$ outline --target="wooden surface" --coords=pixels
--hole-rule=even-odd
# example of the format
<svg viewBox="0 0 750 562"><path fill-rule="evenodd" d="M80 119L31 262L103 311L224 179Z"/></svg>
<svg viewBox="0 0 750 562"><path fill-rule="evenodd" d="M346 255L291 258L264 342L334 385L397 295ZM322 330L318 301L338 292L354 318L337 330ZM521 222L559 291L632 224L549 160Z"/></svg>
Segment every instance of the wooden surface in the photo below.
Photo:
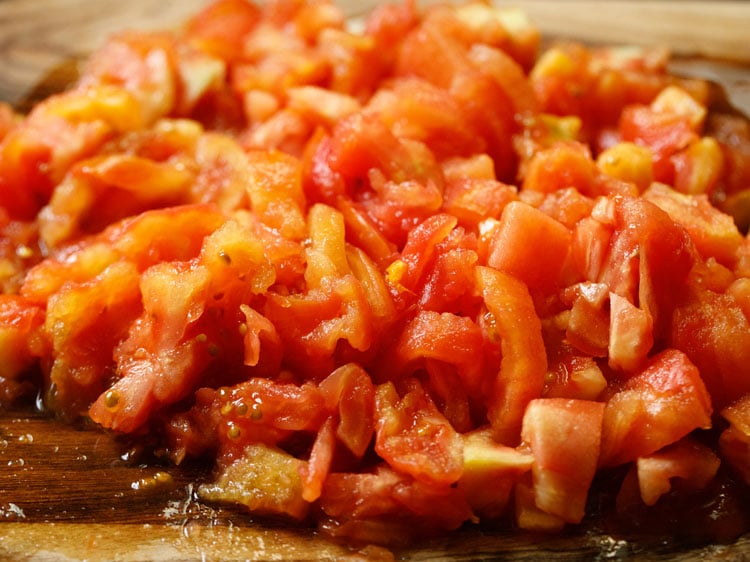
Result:
<svg viewBox="0 0 750 562"><path fill-rule="evenodd" d="M308 529L297 529L268 521L257 521L242 513L216 509L195 501L191 486L208 475L202 466L168 467L138 464L146 460L98 429L64 427L29 410L0 414L0 560L66 561L73 560L105 561L292 560L335 559L350 557L376 558L385 552L375 549L356 551L322 538ZM0 98L21 107L61 87L75 76L77 62L114 31L129 27L145 29L173 27L203 4L203 0L95 0L0 0ZM662 44L687 54L713 55L736 60L750 61L750 43L746 31L750 18L750 2L616 2L517 0L503 4L521 5L544 32L590 40L620 43ZM750 551L750 536L731 544L688 548L659 540L622 540L592 531L552 538L471 530L395 553L400 558L414 560L463 560L486 559L521 560L743 560ZM738 91L749 86L747 67L742 66L733 79ZM367 9L373 2L350 0L345 6L353 16Z"/></svg>
<svg viewBox="0 0 750 562"><path fill-rule="evenodd" d="M245 513L201 504L192 493L194 484L210 476L205 467L194 465L180 467L160 466L139 455L128 444L116 441L109 434L96 429L59 424L29 409L0 414L0 560L67 561L73 560L147 562L273 560L322 560L361 556L374 560L388 552L381 548L352 549L323 538L308 528L295 528L277 521L254 520ZM750 535L730 544L688 548L677 543L663 541L663 537L625 540L590 530L550 537L501 532L468 530L394 553L398 558L408 560L450 560L500 559L512 561L560 560L661 560L665 561L738 560L750 549Z"/></svg>
<svg viewBox="0 0 750 562"><path fill-rule="evenodd" d="M132 27L147 29L176 27L207 0L127 0L0 0L0 98L25 108L75 76L77 62L114 31ZM499 5L521 7L544 34L596 42L666 46L678 55L707 56L746 63L750 62L750 2L737 1L611 0L493 0ZM338 0L347 15L355 17L367 12L378 0ZM730 68L729 80L733 87L744 88L745 99L750 99L750 79L735 76ZM719 69L718 80L726 75ZM425 3L439 0L421 0Z"/></svg>

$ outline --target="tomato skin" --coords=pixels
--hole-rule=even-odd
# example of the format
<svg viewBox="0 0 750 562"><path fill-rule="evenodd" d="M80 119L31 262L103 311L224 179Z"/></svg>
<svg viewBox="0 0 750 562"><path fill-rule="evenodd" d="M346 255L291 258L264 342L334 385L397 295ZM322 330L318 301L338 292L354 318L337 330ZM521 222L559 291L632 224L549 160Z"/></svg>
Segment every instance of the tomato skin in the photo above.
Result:
<svg viewBox="0 0 750 562"><path fill-rule="evenodd" d="M698 370L685 354L672 348L655 355L643 369L623 382L620 388L608 399L603 420L601 457L599 462L600 466L613 466L625 463L650 454L682 438L694 429L711 427L711 415L713 410L711 400Z"/></svg>
<svg viewBox="0 0 750 562"><path fill-rule="evenodd" d="M329 416L323 423L313 444L307 464L301 467L299 471L302 479L302 498L307 502L313 502L320 497L323 485L332 465L335 446L334 420L333 416Z"/></svg>
<svg viewBox="0 0 750 562"><path fill-rule="evenodd" d="M341 366L334 371L320 383L319 388L324 397L328 410L337 412L338 416L337 425L335 431L336 436L354 455L360 458L364 455L370 444L374 433L375 403L375 388L368 373L358 365L351 363Z"/></svg>
<svg viewBox="0 0 750 562"><path fill-rule="evenodd" d="M543 398L530 401L524 414L521 438L529 446L534 457L532 468L534 495L537 507L568 522L579 523L583 517L589 488L597 468L605 404L598 402L557 398Z"/></svg>
<svg viewBox="0 0 750 562"><path fill-rule="evenodd" d="M492 316L493 336L501 340L502 356L500 366L487 399L488 415L495 439L500 443L513 446L518 442L524 412L529 401L540 396L544 386L544 379L547 368L546 354L541 332L541 325L528 290L522 282L506 274L487 267L476 267L477 285L483 296L486 308Z"/></svg>

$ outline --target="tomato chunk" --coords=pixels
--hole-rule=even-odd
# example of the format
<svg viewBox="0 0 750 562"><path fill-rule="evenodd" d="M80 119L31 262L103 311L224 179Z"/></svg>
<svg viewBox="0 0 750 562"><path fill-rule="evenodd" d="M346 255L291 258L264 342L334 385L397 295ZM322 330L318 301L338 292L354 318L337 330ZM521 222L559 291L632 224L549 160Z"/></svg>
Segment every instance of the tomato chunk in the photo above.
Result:
<svg viewBox="0 0 750 562"><path fill-rule="evenodd" d="M712 404L711 399L697 369L684 353L671 349L655 356L641 371L625 381L620 389L609 398L604 414L600 465L612 466L635 460L676 442L694 429L711 427Z"/></svg>
<svg viewBox="0 0 750 562"><path fill-rule="evenodd" d="M598 464L605 404L597 402L557 398L534 399L529 403L524 415L521 437L528 444L534 457L532 468L534 497L537 507L568 522L579 523L584 515L588 491Z"/></svg>

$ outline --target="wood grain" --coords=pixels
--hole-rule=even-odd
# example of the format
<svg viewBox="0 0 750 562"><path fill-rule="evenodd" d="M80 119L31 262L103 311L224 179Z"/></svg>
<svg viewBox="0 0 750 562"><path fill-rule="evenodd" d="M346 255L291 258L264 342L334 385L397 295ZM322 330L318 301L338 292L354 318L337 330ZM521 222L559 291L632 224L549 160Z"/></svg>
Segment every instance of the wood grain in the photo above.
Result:
<svg viewBox="0 0 750 562"><path fill-rule="evenodd" d="M521 7L544 34L570 38L591 42L614 44L664 46L677 55L710 57L750 63L750 37L747 32L750 21L750 3L741 1L666 0L515 0L507 4Z"/></svg>
<svg viewBox="0 0 750 562"><path fill-rule="evenodd" d="M65 426L29 408L20 411L0 413L0 560L67 561L73 560L147 562L273 560L323 560L361 557L374 560L392 554L381 547L351 548L324 538L308 527L296 527L287 522L255 519L243 512L200 503L193 493L193 485L210 477L207 467L196 464L181 466L163 466L137 454L129 445L96 428ZM628 536L615 538L594 529L582 528L560 536L540 536L513 532L470 529L393 552L403 560L447 560L501 559L510 561L619 559L676 561L739 560L750 548L750 535L726 545L693 546L663 541L663 537ZM171 476L162 484L148 485L158 473Z"/></svg>
<svg viewBox="0 0 750 562"><path fill-rule="evenodd" d="M75 78L79 62L113 32L132 27L146 30L177 27L208 0L182 0L175 2L160 0L1 0L0 8L0 98L26 110L35 101L69 83ZM743 62L750 62L750 41L746 30L750 21L750 2L729 1L615 0L493 0L499 5L521 7L545 36L569 37L591 42L666 46L681 55L715 57ZM377 0L338 0L339 4L350 17L362 16L377 4ZM421 0L422 5L440 0Z"/></svg>

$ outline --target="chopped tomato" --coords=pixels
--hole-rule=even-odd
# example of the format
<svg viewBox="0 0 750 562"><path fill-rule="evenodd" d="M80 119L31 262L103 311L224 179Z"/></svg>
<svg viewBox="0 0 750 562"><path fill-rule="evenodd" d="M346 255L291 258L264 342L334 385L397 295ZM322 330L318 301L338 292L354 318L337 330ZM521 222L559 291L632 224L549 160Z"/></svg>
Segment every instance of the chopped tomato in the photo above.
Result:
<svg viewBox="0 0 750 562"><path fill-rule="evenodd" d="M521 437L530 448L535 460L532 465L533 487L536 506L543 511L559 517L567 522L579 523L584 515L588 491L596 471L599 455L605 404L598 402L557 398L545 398L530 401L524 415Z"/></svg>
<svg viewBox="0 0 750 562"><path fill-rule="evenodd" d="M474 513L483 518L493 519L502 516L508 507L513 489L522 476L531 469L534 457L527 452L501 445L494 441L489 430L477 430L464 435L464 471L458 482L458 486L465 496Z"/></svg>
<svg viewBox="0 0 750 562"><path fill-rule="evenodd" d="M709 448L696 441L686 438L655 453L638 459L636 464L641 497L646 505L653 505L664 494L670 491L674 480L679 480L678 485L691 489L703 489L713 479L720 465L720 458Z"/></svg>
<svg viewBox="0 0 750 562"><path fill-rule="evenodd" d="M408 541L408 536L433 535L442 531L455 529L471 518L471 511L459 490L452 486L431 484L396 471L384 465L378 465L373 472L349 473L333 473L328 478L320 500L321 508L332 520L323 522L323 529L335 536L361 541L373 541L388 544ZM406 534L403 529L410 529Z"/></svg>
<svg viewBox="0 0 750 562"><path fill-rule="evenodd" d="M38 393L48 411L65 419L84 418L178 464L199 456L214 467L214 481L198 487L200 500L241 505L252 513L309 522L329 536L373 543L402 544L480 521L486 527L513 520L519 529L554 532L587 519L586 505L600 506L608 533L610 503L615 525L672 529L689 520L687 534L736 537L750 525L739 506L750 482L750 206L750 124L741 116L720 115L707 82L669 76L666 50L594 47L569 42L537 53L541 37L522 11L482 2L420 6L414 1L376 8L358 29L330 0L215 0L180 27L168 32L128 32L115 35L91 56L76 84L20 115L0 103L0 407Z"/></svg>
<svg viewBox="0 0 750 562"><path fill-rule="evenodd" d="M730 423L729 427L722 432L719 442L721 456L740 476L746 483L750 483L750 445L750 395L746 395L741 398L721 411L721 415Z"/></svg>
<svg viewBox="0 0 750 562"><path fill-rule="evenodd" d="M246 0L220 0L210 4L199 13L192 17L188 23L186 31L187 38L193 44L209 53L230 61L242 56L245 37L260 19L260 10L252 3Z"/></svg>
<svg viewBox="0 0 750 562"><path fill-rule="evenodd" d="M552 290L557 283L564 264L568 256L571 234L562 224L527 204L520 202L511 202L504 208L499 227L495 232L490 247L490 253L487 260L488 265L515 277L524 282L532 292ZM528 244L536 249L533 254L522 249Z"/></svg>
<svg viewBox="0 0 750 562"><path fill-rule="evenodd" d="M612 466L635 460L648 455L666 446L676 442L695 429L711 427L712 404L711 399L697 369L684 353L674 350L667 350L654 357L644 369L627 379L615 393L608 399L604 413L600 466Z"/></svg>
<svg viewBox="0 0 750 562"><path fill-rule="evenodd" d="M310 504L306 502L303 496L303 483L299 472L304 465L303 461L275 448L262 444L252 444L245 449L242 455L224 469L219 477L214 483L201 485L198 489L198 496L206 501L244 505L249 511L271 515L284 515L301 520L307 514Z"/></svg>
<svg viewBox="0 0 750 562"><path fill-rule="evenodd" d="M702 379L711 395L714 407L722 408L750 392L750 322L735 299L730 294L718 294L711 291L696 289L692 299L676 308L673 315L671 339L672 345L683 350L700 371Z"/></svg>
<svg viewBox="0 0 750 562"><path fill-rule="evenodd" d="M441 413L416 379L405 381L406 392L401 398L392 382L377 386L375 397L376 434L375 449L381 457L388 461L390 465L401 471L427 483L449 485L455 483L460 477L463 471L463 444L460 436Z"/></svg>
<svg viewBox="0 0 750 562"><path fill-rule="evenodd" d="M486 398L489 418L495 439L504 444L515 445L519 438L524 411L531 400L540 396L543 389L547 364L540 322L527 289L522 282L510 276L487 267L477 267L477 283L491 318L489 322L492 330L491 337L501 340L502 358L499 370Z"/></svg>
<svg viewBox="0 0 750 562"><path fill-rule="evenodd" d="M362 457L365 453L371 442L374 433L375 415L375 389L371 380L366 371L355 364L351 363L338 368L319 384L319 388L324 397L328 409L338 413L338 422L335 433L339 440L356 456Z"/></svg>
<svg viewBox="0 0 750 562"><path fill-rule="evenodd" d="M43 353L43 342L40 331L44 320L44 314L41 308L28 302L21 297L10 295L0 295L0 405L9 406L28 390L22 375L34 365L35 359Z"/></svg>

